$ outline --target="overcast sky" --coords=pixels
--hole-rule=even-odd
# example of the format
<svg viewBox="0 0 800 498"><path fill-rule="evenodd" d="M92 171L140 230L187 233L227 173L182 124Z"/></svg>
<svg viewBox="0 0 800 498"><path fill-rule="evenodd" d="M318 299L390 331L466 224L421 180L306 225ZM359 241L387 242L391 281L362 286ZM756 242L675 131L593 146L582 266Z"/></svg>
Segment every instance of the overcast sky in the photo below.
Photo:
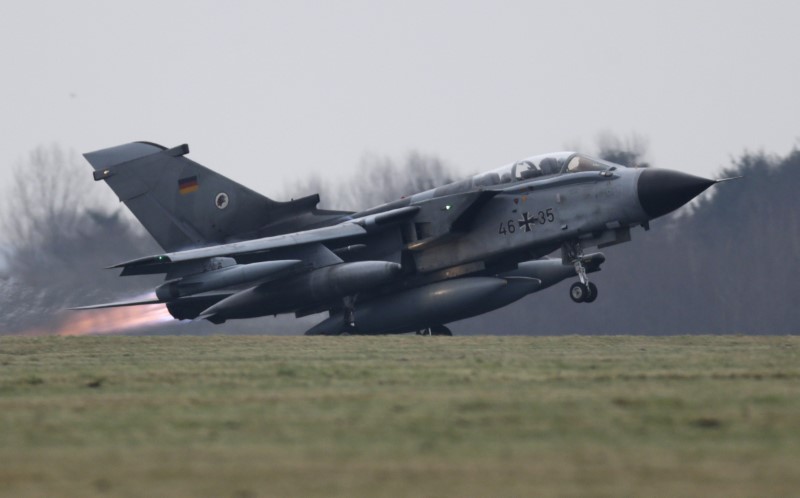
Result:
<svg viewBox="0 0 800 498"><path fill-rule="evenodd" d="M19 1L0 3L0 186L6 186L9 167L38 145L54 142L84 152L136 140L154 141L169 146L189 142L193 159L268 195L277 196L296 176L319 175L330 178L353 173L365 152L401 157L411 149L436 154L465 174L494 168L522 157L579 145L590 151L599 132L608 131L624 136L635 132L649 139L650 159L658 165L710 176L745 149L787 153L800 139L799 3L792 1L545 1L240 1Z"/></svg>

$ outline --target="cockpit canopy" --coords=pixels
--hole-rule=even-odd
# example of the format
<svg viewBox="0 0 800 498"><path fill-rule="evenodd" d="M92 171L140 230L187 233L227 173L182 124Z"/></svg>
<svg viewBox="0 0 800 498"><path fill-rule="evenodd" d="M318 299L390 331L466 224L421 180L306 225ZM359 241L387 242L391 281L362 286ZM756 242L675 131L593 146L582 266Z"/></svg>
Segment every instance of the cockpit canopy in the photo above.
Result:
<svg viewBox="0 0 800 498"><path fill-rule="evenodd" d="M530 157L488 172L473 176L473 186L487 186L510 183L545 176L590 171L603 171L612 168L619 168L623 166L575 152L557 152Z"/></svg>

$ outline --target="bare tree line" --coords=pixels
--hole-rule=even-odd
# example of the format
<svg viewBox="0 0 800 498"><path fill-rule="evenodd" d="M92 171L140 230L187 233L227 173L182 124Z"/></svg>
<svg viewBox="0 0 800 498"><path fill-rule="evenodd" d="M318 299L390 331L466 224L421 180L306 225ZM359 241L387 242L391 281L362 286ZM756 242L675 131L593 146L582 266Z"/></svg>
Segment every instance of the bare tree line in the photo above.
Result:
<svg viewBox="0 0 800 498"><path fill-rule="evenodd" d="M349 178L336 180L324 179L319 176L312 176L304 182L297 182L290 186L286 197L297 197L311 193L321 192L321 207L348 210L363 210L417 193L450 183L456 179L452 169L436 156L425 154L418 151L410 151L400 163L392 158L375 154L365 154L359 163L356 174Z"/></svg>
<svg viewBox="0 0 800 498"><path fill-rule="evenodd" d="M54 144L34 149L27 159L15 167L12 180L3 198L3 209L0 224L3 242L0 248L6 268L0 272L0 334L56 329L79 316L99 316L103 311L80 313L65 311L67 307L118 300L148 293L161 282L159 277L119 278L118 271L103 269L121 261L159 252L158 246L105 186L93 183L90 168L78 154ZM334 194L323 199L328 206L345 206L355 209L391 201L402 196L449 182L452 176L446 166L437 158L413 152L401 163L375 155L365 156L360 165L362 173L351 179L328 185L317 179L303 185L294 185L292 198L322 191ZM300 333L314 324L315 316L297 320L290 316L230 322L221 327L204 322L158 324L158 328L142 329L144 333Z"/></svg>

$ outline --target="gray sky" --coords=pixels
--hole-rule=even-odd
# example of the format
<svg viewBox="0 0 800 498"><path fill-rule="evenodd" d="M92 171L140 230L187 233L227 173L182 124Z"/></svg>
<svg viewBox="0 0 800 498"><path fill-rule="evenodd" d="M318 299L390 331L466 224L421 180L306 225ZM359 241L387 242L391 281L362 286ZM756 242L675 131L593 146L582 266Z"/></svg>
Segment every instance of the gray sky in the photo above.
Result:
<svg viewBox="0 0 800 498"><path fill-rule="evenodd" d="M590 1L582 2L484 1L149 1L121 2L75 1L7 1L0 3L0 187L4 186L10 166L38 145L56 142L83 152L141 139L172 146L188 142L193 150L190 157L268 195L276 196L296 177L319 175L331 178L352 173L366 152L402 157L410 148L436 154L464 173L491 169L522 157L581 144L591 150L598 132L608 131L624 136L636 131L649 139L650 158L658 165L710 176L745 149L787 153L800 139L800 66L797 62L799 3L792 1Z"/></svg>

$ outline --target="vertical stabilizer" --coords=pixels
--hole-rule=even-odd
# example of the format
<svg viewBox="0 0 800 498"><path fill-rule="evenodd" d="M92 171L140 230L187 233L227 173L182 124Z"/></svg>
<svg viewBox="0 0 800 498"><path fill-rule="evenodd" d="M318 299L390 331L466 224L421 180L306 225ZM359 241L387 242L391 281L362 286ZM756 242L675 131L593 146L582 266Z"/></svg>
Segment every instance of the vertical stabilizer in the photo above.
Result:
<svg viewBox="0 0 800 498"><path fill-rule="evenodd" d="M169 251L261 236L271 234L269 226L281 226L287 231L300 229L311 222L318 223L339 214L315 210L320 197L316 195L289 202L275 202L185 157L189 151L188 144L169 149L153 143L136 142L83 154L95 170L94 177L96 181L105 181L151 234L162 248Z"/></svg>

